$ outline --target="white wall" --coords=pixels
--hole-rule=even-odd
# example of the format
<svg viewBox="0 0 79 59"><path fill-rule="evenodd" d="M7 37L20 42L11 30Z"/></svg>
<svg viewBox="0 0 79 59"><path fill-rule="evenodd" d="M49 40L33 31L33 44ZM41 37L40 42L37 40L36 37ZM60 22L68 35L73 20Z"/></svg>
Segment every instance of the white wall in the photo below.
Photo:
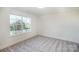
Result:
<svg viewBox="0 0 79 59"><path fill-rule="evenodd" d="M42 35L54 38L63 39L61 40L66 40L74 42L79 43L79 12L73 11L72 12L70 11L66 12L65 11L61 12L58 12L53 14L41 16L39 22L40 22L39 25L39 34Z"/></svg>
<svg viewBox="0 0 79 59"><path fill-rule="evenodd" d="M29 38L34 36L38 34L54 38L56 38L64 40L72 41L78 43L79 43L79 12L74 12L76 11L72 12L74 11L70 12L71 11L67 12L64 11L60 12L59 12L52 14L45 15L38 17L34 15L20 11L11 9L8 10L8 8L0 8L0 49L2 49L9 46L21 41ZM12 36L12 38L9 34L9 27L10 25L9 20L9 16L10 12L11 14L15 14L23 16L28 16L32 18L32 32L28 33L24 33L16 36Z"/></svg>
<svg viewBox="0 0 79 59"><path fill-rule="evenodd" d="M0 8L0 49L2 49L9 46L21 41L27 39L36 35L37 35L37 31L36 26L37 22L36 24L37 20L37 17L31 14L30 14L16 10L5 8ZM31 29L33 30L31 32L25 33L15 36L11 36L9 35L9 31L10 27L9 29L10 24L9 21L10 21L9 16L10 13L13 14L24 16L27 16L31 17L32 21L31 20L32 24L31 23L32 27Z"/></svg>

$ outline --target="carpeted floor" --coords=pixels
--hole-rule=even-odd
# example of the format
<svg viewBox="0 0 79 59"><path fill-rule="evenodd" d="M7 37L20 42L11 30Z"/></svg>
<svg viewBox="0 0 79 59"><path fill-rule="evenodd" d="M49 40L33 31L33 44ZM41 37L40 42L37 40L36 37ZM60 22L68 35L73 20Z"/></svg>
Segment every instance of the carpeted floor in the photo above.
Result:
<svg viewBox="0 0 79 59"><path fill-rule="evenodd" d="M62 40L53 38L50 38L42 36L38 36L34 37L30 39L26 40L15 45L2 50L0 51L5 52L71 52L76 51L77 52L78 51L77 44L75 43Z"/></svg>

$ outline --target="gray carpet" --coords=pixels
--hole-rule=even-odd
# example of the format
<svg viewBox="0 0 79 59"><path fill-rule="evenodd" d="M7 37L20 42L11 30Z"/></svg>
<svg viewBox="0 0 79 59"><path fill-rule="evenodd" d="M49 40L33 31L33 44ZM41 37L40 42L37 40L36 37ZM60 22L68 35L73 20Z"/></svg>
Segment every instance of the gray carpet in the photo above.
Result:
<svg viewBox="0 0 79 59"><path fill-rule="evenodd" d="M38 36L34 37L30 39L26 40L15 45L2 50L0 51L3 52L77 52L78 50L77 44L75 43L62 40L53 38L50 38L42 36Z"/></svg>

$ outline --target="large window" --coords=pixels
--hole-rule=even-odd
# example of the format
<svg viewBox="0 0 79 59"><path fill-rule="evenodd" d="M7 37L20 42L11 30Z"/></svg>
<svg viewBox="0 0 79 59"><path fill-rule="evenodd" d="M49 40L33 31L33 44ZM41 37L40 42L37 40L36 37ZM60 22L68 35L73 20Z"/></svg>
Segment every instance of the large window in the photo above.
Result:
<svg viewBox="0 0 79 59"><path fill-rule="evenodd" d="M19 16L10 14L10 35L14 35L26 32L30 32L31 30L31 18L27 17Z"/></svg>

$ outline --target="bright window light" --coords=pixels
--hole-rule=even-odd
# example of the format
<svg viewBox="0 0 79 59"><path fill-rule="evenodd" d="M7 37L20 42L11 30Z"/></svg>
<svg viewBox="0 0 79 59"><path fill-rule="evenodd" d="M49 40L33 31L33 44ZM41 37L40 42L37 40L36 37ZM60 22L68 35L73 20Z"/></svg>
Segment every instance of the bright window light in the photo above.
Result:
<svg viewBox="0 0 79 59"><path fill-rule="evenodd" d="M20 34L26 32L31 32L31 18L29 17L27 17L15 15L10 14L10 35L12 36L13 35Z"/></svg>

